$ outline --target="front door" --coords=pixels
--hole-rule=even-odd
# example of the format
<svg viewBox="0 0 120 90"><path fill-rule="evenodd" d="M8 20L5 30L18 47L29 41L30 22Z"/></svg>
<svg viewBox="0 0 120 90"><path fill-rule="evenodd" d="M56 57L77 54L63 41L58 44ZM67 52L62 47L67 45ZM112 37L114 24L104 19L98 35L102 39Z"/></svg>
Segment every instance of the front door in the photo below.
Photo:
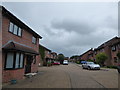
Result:
<svg viewBox="0 0 120 90"><path fill-rule="evenodd" d="M32 72L31 71L31 66L33 58L31 55L27 55L26 63L25 68L25 74L28 73Z"/></svg>

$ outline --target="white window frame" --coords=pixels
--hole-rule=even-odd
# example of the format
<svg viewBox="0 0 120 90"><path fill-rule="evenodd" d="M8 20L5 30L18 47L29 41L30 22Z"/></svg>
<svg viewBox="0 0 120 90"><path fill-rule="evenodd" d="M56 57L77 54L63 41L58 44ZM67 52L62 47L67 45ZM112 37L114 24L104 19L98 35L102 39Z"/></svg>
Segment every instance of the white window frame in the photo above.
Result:
<svg viewBox="0 0 120 90"><path fill-rule="evenodd" d="M24 54L22 53L15 52L8 52L6 56L7 56L6 58L5 65L5 69L19 69L24 68ZM11 65L11 68L9 65L9 61L11 61L8 57L10 56L8 56L9 54L10 53L12 56L13 54Z"/></svg>
<svg viewBox="0 0 120 90"><path fill-rule="evenodd" d="M11 32L13 34L21 37L22 35L22 29L15 24L11 22L10 21L9 28L9 32Z"/></svg>

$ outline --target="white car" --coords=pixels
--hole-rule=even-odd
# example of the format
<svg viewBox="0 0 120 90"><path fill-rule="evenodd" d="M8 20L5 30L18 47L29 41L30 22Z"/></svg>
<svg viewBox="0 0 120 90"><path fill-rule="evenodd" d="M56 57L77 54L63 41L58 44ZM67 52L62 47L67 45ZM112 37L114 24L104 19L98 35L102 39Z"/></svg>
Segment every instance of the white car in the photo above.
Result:
<svg viewBox="0 0 120 90"><path fill-rule="evenodd" d="M68 60L64 60L63 63L63 65L68 65Z"/></svg>
<svg viewBox="0 0 120 90"><path fill-rule="evenodd" d="M87 62L84 64L82 64L83 69L87 69L91 70L92 69L96 69L100 70L100 65L98 64L93 63L95 62Z"/></svg>

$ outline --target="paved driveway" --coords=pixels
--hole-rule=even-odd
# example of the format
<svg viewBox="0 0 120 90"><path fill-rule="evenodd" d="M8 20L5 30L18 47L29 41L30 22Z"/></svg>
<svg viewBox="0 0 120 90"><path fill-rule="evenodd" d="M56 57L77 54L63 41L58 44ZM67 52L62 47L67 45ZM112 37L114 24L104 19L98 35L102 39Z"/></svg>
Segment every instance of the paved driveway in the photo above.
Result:
<svg viewBox="0 0 120 90"><path fill-rule="evenodd" d="M118 75L117 70L113 69L109 69L93 70L86 70L82 69L82 67L76 64L69 63L71 64L67 65L63 65L48 67L39 67L39 73L35 76L31 78L27 78L18 82L17 84L13 85L4 85L4 88L118 88Z"/></svg>

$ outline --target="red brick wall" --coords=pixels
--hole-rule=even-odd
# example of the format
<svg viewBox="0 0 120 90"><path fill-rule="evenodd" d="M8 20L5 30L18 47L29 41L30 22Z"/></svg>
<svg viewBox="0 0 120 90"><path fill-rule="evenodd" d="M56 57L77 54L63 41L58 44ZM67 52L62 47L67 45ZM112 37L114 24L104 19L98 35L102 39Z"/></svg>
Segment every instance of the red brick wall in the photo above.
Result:
<svg viewBox="0 0 120 90"><path fill-rule="evenodd" d="M25 30L23 29L22 33L22 37L17 37L19 36L13 35L13 34L8 32L9 27L9 23L10 23L9 19L3 16L2 25L2 37L3 41L2 39L2 45L6 44L9 40L14 40L14 41L28 46L33 48L35 51L39 52L39 39L37 39L37 44L32 44L32 37L33 35ZM23 76L25 71L25 69L18 69L16 70L3 70L3 77L3 82L7 82L12 78L21 79L25 76ZM38 63L40 59L40 58L38 55L36 58L36 64L33 64L31 68L31 72L36 72L38 69ZM3 66L3 69L4 69L5 58L4 53L2 57L3 64L2 62Z"/></svg>

